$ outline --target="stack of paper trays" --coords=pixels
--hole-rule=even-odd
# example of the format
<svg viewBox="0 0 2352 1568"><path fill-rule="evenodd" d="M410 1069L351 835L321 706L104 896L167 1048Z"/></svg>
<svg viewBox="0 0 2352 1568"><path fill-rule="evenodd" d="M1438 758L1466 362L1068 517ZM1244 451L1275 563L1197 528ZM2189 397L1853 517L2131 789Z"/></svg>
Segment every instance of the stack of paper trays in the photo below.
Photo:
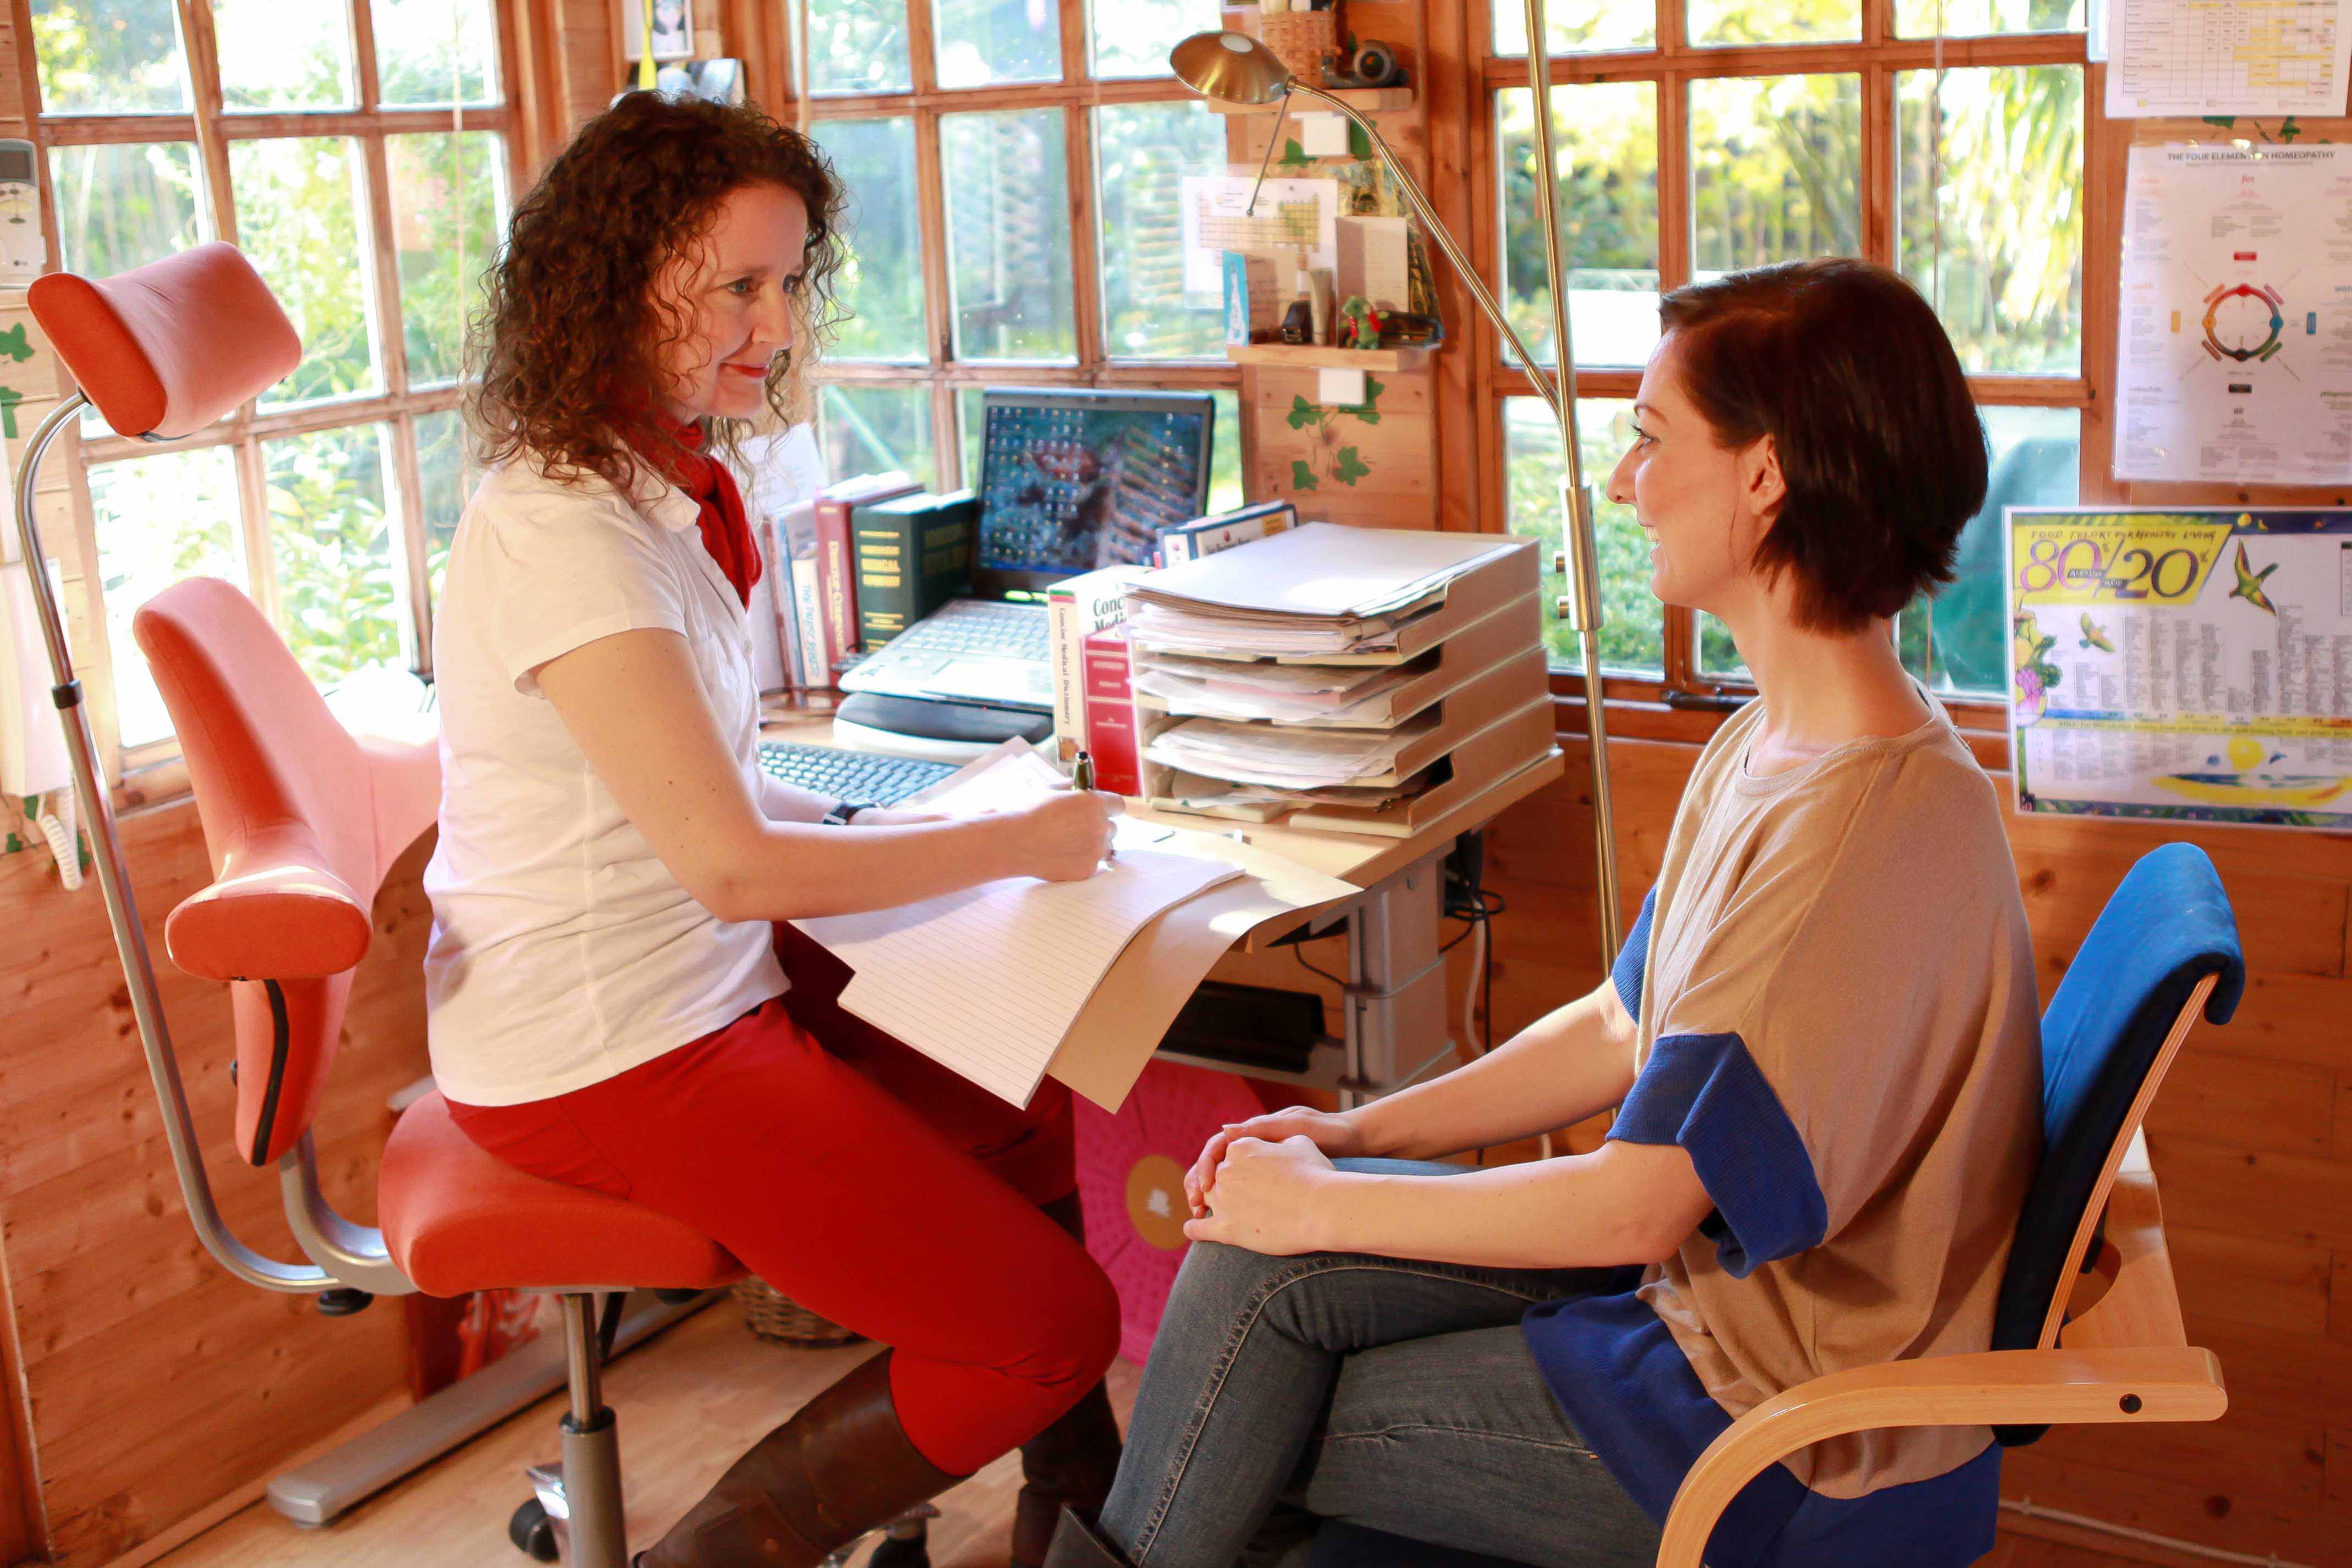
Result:
<svg viewBox="0 0 2352 1568"><path fill-rule="evenodd" d="M1404 837L1469 795L1546 755L1553 741L1535 542L1508 537L1308 525L1137 579L1125 598L1148 798L1162 808Z"/></svg>

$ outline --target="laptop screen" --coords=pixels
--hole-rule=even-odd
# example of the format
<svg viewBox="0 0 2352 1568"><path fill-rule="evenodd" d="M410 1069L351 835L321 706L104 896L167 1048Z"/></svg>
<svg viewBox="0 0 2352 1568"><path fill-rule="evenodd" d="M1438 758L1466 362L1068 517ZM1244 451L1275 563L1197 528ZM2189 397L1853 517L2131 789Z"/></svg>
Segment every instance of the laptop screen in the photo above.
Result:
<svg viewBox="0 0 2352 1568"><path fill-rule="evenodd" d="M1107 565L1148 562L1160 528L1200 517L1206 505L1214 407L1210 393L1117 393L1085 390L992 389L983 393L978 555L975 588L985 596L1014 590L1041 590L1066 577Z"/></svg>

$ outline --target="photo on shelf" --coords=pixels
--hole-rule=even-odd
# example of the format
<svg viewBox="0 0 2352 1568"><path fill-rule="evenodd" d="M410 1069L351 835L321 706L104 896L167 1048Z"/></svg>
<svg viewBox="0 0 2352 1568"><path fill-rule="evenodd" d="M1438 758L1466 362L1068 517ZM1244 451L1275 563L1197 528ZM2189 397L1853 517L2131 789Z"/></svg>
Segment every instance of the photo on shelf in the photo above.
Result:
<svg viewBox="0 0 2352 1568"><path fill-rule="evenodd" d="M646 10L648 0L628 0L626 26L624 34L625 58L635 62L649 54L656 62L688 59L695 54L692 0L650 0L652 10L649 36Z"/></svg>

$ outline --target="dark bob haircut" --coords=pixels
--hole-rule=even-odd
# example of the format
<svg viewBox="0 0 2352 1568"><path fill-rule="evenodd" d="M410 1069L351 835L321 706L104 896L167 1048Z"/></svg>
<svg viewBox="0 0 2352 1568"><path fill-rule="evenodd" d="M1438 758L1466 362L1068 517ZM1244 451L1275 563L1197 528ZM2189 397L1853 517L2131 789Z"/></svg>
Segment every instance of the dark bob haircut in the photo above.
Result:
<svg viewBox="0 0 2352 1568"><path fill-rule="evenodd" d="M793 350L779 356L765 387L768 404L778 416L793 416L810 352L835 323L832 284L844 258L839 234L843 193L826 160L810 139L751 108L642 92L628 94L583 126L515 209L506 248L487 278L488 305L473 323L472 357L479 373L468 409L483 462L530 455L558 478L593 474L626 488L639 465L623 411L653 399L663 350L689 329L682 307L656 296L656 278L670 257L688 252L710 228L723 198L746 186L772 183L800 195L808 217ZM723 451L740 431L713 421L713 442Z"/></svg>
<svg viewBox="0 0 2352 1568"><path fill-rule="evenodd" d="M1985 501L1988 475L1984 433L1958 361L1930 306L1905 279L1883 267L1849 258L1822 258L1744 271L1674 290L1661 303L1679 383L1727 447L1772 436L1787 488L1784 503L1756 550L1755 564L1769 576L1793 573L1797 622L1813 631L1849 632L1900 612L1922 592L1948 580L1960 531Z"/></svg>

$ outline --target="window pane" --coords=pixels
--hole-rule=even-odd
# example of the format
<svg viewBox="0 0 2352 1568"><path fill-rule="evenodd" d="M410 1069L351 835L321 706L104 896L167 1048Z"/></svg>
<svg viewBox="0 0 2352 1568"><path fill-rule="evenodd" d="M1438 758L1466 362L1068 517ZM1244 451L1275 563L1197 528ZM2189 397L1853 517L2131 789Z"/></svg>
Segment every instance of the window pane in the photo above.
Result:
<svg viewBox="0 0 2352 1568"><path fill-rule="evenodd" d="M430 589L436 602L458 520L479 475L467 450L461 413L455 410L418 415L415 422L422 509Z"/></svg>
<svg viewBox="0 0 2352 1568"><path fill-rule="evenodd" d="M1705 677L1739 683L1752 683L1752 674L1734 644L1728 629L1713 616L1701 611L1696 616L1699 636L1698 673Z"/></svg>
<svg viewBox="0 0 2352 1568"><path fill-rule="evenodd" d="M293 375L262 398L263 410L307 400L375 392L381 388L369 303L371 270L361 263L371 252L362 218L357 144L341 137L234 141L229 149L241 246L291 318L304 344L304 358Z"/></svg>
<svg viewBox="0 0 2352 1568"><path fill-rule="evenodd" d="M2018 32L2057 31L2083 31L2085 25L2085 0L1896 0L1896 35L1906 37L1961 37Z"/></svg>
<svg viewBox="0 0 2352 1568"><path fill-rule="evenodd" d="M31 13L44 113L125 113L185 111L191 105L174 0L32 0Z"/></svg>
<svg viewBox="0 0 2352 1568"><path fill-rule="evenodd" d="M2072 506L2077 502L2080 465L2080 414L2074 409L1990 407L1983 410L1991 465L1985 505L1965 528L1956 553L1953 580L1930 601L1916 604L1901 617L1899 638L1906 665L1940 693L2001 698L2006 692L2009 632L2004 589L2004 507L2015 506Z"/></svg>
<svg viewBox="0 0 2352 1568"><path fill-rule="evenodd" d="M212 0L225 108L231 110L289 110L347 108L356 102L352 85L352 53L347 9L341 3L287 5L283 0Z"/></svg>
<svg viewBox="0 0 2352 1568"><path fill-rule="evenodd" d="M231 449L219 447L94 465L89 476L121 742L126 748L166 738L173 731L152 674L131 633L131 618L141 604L173 582L192 575L218 575L245 589L247 580L238 544L238 489Z"/></svg>
<svg viewBox="0 0 2352 1568"><path fill-rule="evenodd" d="M1692 43L1706 46L1734 46L1830 39L1858 39L1861 34L1859 0L1688 0L1687 32Z"/></svg>
<svg viewBox="0 0 2352 1568"><path fill-rule="evenodd" d="M1239 396L1237 391L1219 389L1212 392L1215 411L1208 505L1212 512L1229 510L1245 504L1242 474Z"/></svg>
<svg viewBox="0 0 2352 1568"><path fill-rule="evenodd" d="M945 115L940 120L949 219L956 356L974 360L1072 360L1076 353L1064 123L1060 110L1049 110Z"/></svg>
<svg viewBox="0 0 2352 1568"><path fill-rule="evenodd" d="M489 0L370 0L377 63L379 101L385 106L404 107L494 102L499 99L493 21Z"/></svg>
<svg viewBox="0 0 2352 1568"><path fill-rule="evenodd" d="M1174 45L1194 33L1217 30L1223 26L1217 0L1090 0L1093 73L1101 78L1169 76L1169 54Z"/></svg>
<svg viewBox="0 0 2352 1568"><path fill-rule="evenodd" d="M821 388L818 404L819 434L828 476L835 481L898 469L927 487L935 487L936 466L933 451L929 389L925 386L884 386L830 383Z"/></svg>
<svg viewBox="0 0 2352 1568"><path fill-rule="evenodd" d="M1211 389L1215 410L1207 509L1210 514L1234 509L1245 504L1241 455L1239 392L1230 389ZM963 466L962 486L980 488L982 389L969 387L958 392L957 403Z"/></svg>
<svg viewBox="0 0 2352 1568"><path fill-rule="evenodd" d="M1056 0L934 0L938 85L952 89L1011 82L1057 80L1061 78L1058 10Z"/></svg>
<svg viewBox="0 0 2352 1568"><path fill-rule="evenodd" d="M1932 299L1966 369L1977 371L2074 374L2082 368L2084 119L2082 67L2053 66L1950 69L1898 73L1897 192L1899 265L1907 277Z"/></svg>
<svg viewBox="0 0 2352 1568"><path fill-rule="evenodd" d="M1593 485L1602 614L1601 648L1604 669L1655 676L1664 670L1663 610L1650 589L1649 549L1630 507L1615 504L1601 492L1601 483L1631 442L1631 400L1579 399L1577 406L1580 455L1587 482ZM1557 423L1543 399L1519 396L1505 401L1506 464L1512 533L1539 539L1545 634L1554 663L1580 669L1582 657L1573 628L1554 613L1555 600L1566 591L1564 575L1552 570L1562 538L1560 492L1564 466Z"/></svg>
<svg viewBox="0 0 2352 1568"><path fill-rule="evenodd" d="M315 682L329 685L363 667L402 665L402 595L385 497L386 427L365 425L277 439L262 446L283 633L299 663Z"/></svg>
<svg viewBox="0 0 2352 1568"><path fill-rule="evenodd" d="M183 142L58 147L49 156L62 262L66 269L84 276L105 277L187 249L207 237L194 145Z"/></svg>
<svg viewBox="0 0 2352 1568"><path fill-rule="evenodd" d="M1655 85L1645 81L1553 88L1557 196L1564 266L1569 269L1570 332L1578 364L1643 366L1657 337L1659 229ZM1530 89L1507 89L1497 95L1503 185L1505 301L1513 324L1542 363L1554 364L1548 267L1536 190L1538 163Z"/></svg>
<svg viewBox="0 0 2352 1568"><path fill-rule="evenodd" d="M402 134L385 138L403 324L411 385L447 382L460 375L467 317L484 304L483 276L493 262L508 214L504 140L493 132Z"/></svg>
<svg viewBox="0 0 2352 1568"><path fill-rule="evenodd" d="M1558 0L1547 9L1547 29L1552 55L1651 47L1655 42L1655 5L1649 0ZM1499 56L1525 56L1528 52L1528 33L1524 5L1518 0L1495 0L1492 6L1494 53Z"/></svg>
<svg viewBox="0 0 2352 1568"><path fill-rule="evenodd" d="M1110 358L1223 357L1223 329L1221 299L1214 294L1185 294L1180 182L1185 174L1223 174L1226 168L1223 120L1197 99L1183 102L1102 107L1097 110L1097 205L1100 217L1104 344Z"/></svg>
<svg viewBox="0 0 2352 1568"><path fill-rule="evenodd" d="M809 0L806 15L811 91L817 94L904 91L911 89L907 23L908 0Z"/></svg>
<svg viewBox="0 0 2352 1568"><path fill-rule="evenodd" d="M917 181L913 120L908 118L818 120L811 132L832 162L848 197L847 238L851 256L835 282L837 301L850 312L839 327L832 351L839 358L926 361L924 298L918 205L911 198Z"/></svg>
<svg viewBox="0 0 2352 1568"><path fill-rule="evenodd" d="M1690 86L1690 141L1693 172L1694 268L1702 279L1757 266L1818 256L1859 254L1860 77L1826 74L1694 81Z"/></svg>

